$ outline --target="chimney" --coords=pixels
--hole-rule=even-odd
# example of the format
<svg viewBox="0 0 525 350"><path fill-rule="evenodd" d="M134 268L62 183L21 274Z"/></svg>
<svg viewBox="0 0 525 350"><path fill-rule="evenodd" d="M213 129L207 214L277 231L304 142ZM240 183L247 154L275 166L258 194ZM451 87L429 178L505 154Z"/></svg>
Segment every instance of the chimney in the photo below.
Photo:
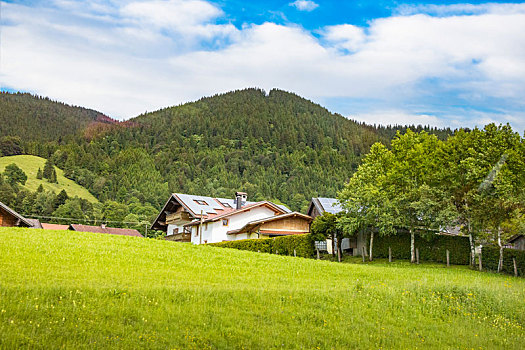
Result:
<svg viewBox="0 0 525 350"><path fill-rule="evenodd" d="M243 192L236 192L235 195L235 199L236 209L240 209L246 204L247 198L247 193Z"/></svg>

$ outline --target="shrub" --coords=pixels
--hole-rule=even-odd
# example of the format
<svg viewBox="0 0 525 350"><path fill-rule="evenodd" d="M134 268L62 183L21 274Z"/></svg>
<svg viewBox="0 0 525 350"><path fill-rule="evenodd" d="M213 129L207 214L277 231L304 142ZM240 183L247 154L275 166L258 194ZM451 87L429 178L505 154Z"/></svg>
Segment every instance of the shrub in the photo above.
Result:
<svg viewBox="0 0 525 350"><path fill-rule="evenodd" d="M314 246L314 240L310 234L303 235L283 236L280 237L257 239L249 239L233 241L227 241L208 244L213 246L243 250L276 254L275 253L277 250L279 255L288 255L293 256L295 249L297 257L304 257L309 258L313 257L315 249Z"/></svg>
<svg viewBox="0 0 525 350"><path fill-rule="evenodd" d="M415 243L415 247L419 249L419 253L420 261L446 262L446 250L449 250L450 264L467 265L470 263L470 247L468 237L462 236L454 236L433 234L429 236L416 236ZM390 247L392 251L392 257L396 259L410 259L410 235L405 232L400 232L396 235L392 236L382 236L374 238L373 256L380 258L388 258L388 248Z"/></svg>
<svg viewBox="0 0 525 350"><path fill-rule="evenodd" d="M509 249L505 248L503 251L503 265L502 272L514 275L513 257L516 261L518 272L518 276L525 277L525 251L518 250L514 249ZM493 271L497 271L498 264L499 260L499 247L495 246L482 246L482 262L483 268L489 270Z"/></svg>

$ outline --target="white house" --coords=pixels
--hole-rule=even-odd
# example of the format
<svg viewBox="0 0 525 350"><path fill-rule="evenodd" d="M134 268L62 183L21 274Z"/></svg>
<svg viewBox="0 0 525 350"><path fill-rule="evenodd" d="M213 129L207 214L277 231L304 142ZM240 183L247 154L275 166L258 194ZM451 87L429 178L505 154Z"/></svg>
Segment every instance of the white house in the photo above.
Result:
<svg viewBox="0 0 525 350"><path fill-rule="evenodd" d="M279 236L284 235L308 233L311 220L309 216L291 211L283 205L277 205L269 201L253 202L248 202L246 193L237 192L234 199L217 198L174 193L169 199L153 224L151 229L162 230L166 232L166 239L197 244L202 244L233 240Z"/></svg>

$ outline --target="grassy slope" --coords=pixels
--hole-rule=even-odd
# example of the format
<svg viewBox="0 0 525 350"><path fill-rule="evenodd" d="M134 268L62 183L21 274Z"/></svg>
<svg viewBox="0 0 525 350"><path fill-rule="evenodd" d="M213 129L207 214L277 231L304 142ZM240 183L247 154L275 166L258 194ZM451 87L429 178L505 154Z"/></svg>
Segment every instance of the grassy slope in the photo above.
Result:
<svg viewBox="0 0 525 350"><path fill-rule="evenodd" d="M342 264L210 247L118 236L41 230L1 228L0 236L0 348L93 348L278 348L432 348L519 349L525 343L525 280L469 270L464 267L445 268L441 265L412 266L406 263L362 265Z"/></svg>
<svg viewBox="0 0 525 350"><path fill-rule="evenodd" d="M43 169L46 161L44 158L30 155L20 155L16 156L12 156L0 157L0 172L3 172L6 166L10 164L15 163L25 172L28 177L25 187L31 191L36 191L41 183L46 190L50 190L57 193L64 189L70 197L78 196L94 203L98 201L87 189L73 181L64 177L63 171L57 167L56 168L58 184L53 184L44 179L40 180L36 178L38 168Z"/></svg>

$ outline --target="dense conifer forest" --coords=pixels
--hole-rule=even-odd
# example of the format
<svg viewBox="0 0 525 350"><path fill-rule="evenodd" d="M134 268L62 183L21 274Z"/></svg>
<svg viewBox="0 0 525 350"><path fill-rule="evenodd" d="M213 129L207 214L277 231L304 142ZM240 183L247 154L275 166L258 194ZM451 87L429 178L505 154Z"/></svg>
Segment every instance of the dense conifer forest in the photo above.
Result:
<svg viewBox="0 0 525 350"><path fill-rule="evenodd" d="M167 198L170 191L214 196L231 197L236 190L243 190L249 193L249 200L268 199L283 203L295 210L304 210L312 196L334 197L357 168L362 158L375 142L389 143L397 130L405 131L406 126L378 127L355 122L294 94L278 90L247 89L200 99L194 102L141 115L125 123L118 123L96 111L66 105L26 94L1 93L0 102L0 151L3 155L20 154L31 154L49 159L65 172L65 176L85 187L102 202L111 201L129 205L139 203L158 209ZM414 131L425 130L443 139L450 135L452 131L411 126Z"/></svg>

